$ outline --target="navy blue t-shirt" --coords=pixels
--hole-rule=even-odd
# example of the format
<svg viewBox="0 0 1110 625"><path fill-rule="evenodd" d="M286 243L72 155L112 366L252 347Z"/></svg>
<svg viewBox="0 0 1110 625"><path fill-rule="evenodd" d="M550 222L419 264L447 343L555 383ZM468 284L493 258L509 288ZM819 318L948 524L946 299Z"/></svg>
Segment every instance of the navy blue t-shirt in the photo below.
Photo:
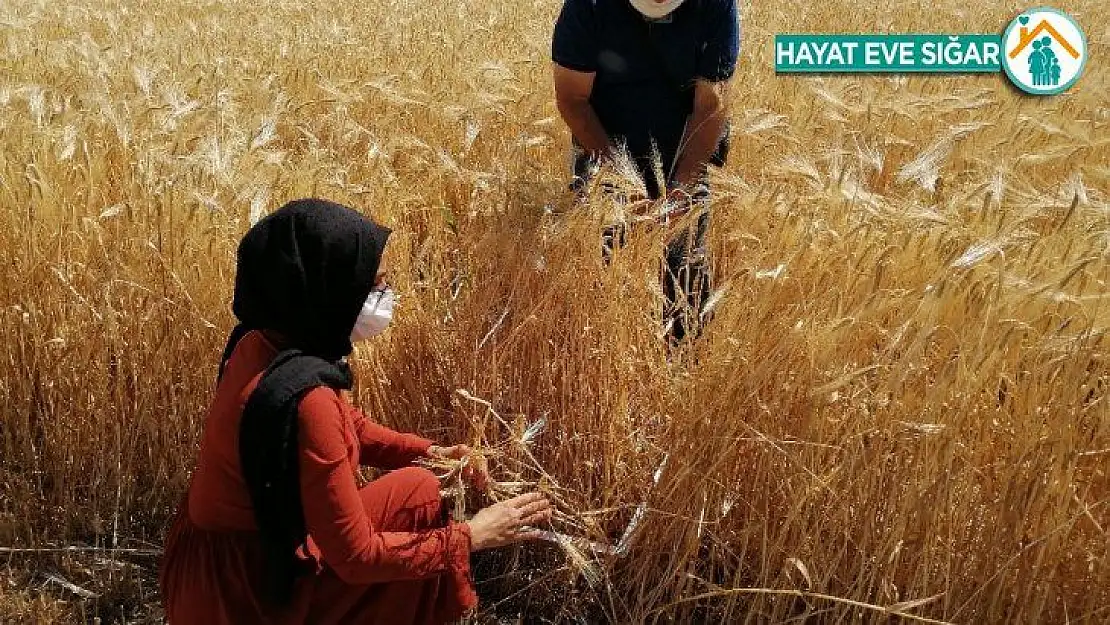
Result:
<svg viewBox="0 0 1110 625"><path fill-rule="evenodd" d="M648 20L632 8L627 0L565 0L554 30L551 55L554 62L571 70L597 73L590 101L607 133L615 140L623 140L647 178L653 140L658 147L665 174L672 167L687 117L692 110L694 82L699 78L717 83L730 78L734 72L739 51L740 27L736 0L687 0L663 20ZM660 59L666 63L669 77L654 66ZM655 44L656 54L648 47L644 32ZM686 89L679 93L676 84Z"/></svg>

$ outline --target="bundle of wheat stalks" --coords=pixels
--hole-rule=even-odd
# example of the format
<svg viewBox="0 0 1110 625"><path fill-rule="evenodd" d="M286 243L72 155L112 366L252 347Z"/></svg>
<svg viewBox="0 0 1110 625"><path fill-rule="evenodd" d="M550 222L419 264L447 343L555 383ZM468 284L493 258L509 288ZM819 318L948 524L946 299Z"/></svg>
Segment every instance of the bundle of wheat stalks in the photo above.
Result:
<svg viewBox="0 0 1110 625"><path fill-rule="evenodd" d="M582 576L592 587L602 583L601 572L595 563L597 557L625 555L629 541L643 516L645 503L641 505L615 546L591 539L601 531L594 517L603 511L577 510L567 497L567 489L559 485L556 477L546 470L529 450L531 443L546 428L546 421L541 418L529 424L522 418L515 424L510 424L498 414L490 403L461 389L457 392L461 397L487 407L486 414L504 427L506 436L499 445L492 446L480 445L468 456L460 460L445 458L432 458L419 461L422 466L435 470L443 483L442 494L454 503L453 518L460 520L468 519L472 511L468 510L469 490L464 476L468 466L476 466L489 473L490 478L479 495L479 500L487 505L512 498L526 492L541 492L553 503L552 529L527 528L534 537L554 543L561 548L575 576Z"/></svg>

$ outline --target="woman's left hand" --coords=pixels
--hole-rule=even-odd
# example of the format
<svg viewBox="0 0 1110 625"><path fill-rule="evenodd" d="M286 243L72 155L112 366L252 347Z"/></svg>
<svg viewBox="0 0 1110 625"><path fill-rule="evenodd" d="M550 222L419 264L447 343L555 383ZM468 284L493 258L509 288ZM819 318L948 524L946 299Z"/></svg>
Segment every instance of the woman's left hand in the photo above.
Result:
<svg viewBox="0 0 1110 625"><path fill-rule="evenodd" d="M489 481L488 468L484 458L477 456L471 456L463 470L463 477L479 489L484 490L488 487ZM428 450L428 455L457 460L462 460L473 453L471 448L463 444L459 444L447 447L431 446Z"/></svg>

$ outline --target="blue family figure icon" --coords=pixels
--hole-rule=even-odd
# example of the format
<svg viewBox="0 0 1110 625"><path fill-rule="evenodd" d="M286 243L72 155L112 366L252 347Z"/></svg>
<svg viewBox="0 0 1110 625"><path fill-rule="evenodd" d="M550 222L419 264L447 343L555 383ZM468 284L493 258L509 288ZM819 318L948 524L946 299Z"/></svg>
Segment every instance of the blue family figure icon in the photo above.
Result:
<svg viewBox="0 0 1110 625"><path fill-rule="evenodd" d="M1042 50L1044 45L1040 39L1032 43L1033 51L1029 57L1030 71L1034 85L1041 86L1045 74L1046 58Z"/></svg>
<svg viewBox="0 0 1110 625"><path fill-rule="evenodd" d="M1049 35L1032 42L1033 51L1029 57L1030 71L1034 86L1055 86L1059 84L1061 71L1058 58L1052 47L1052 39Z"/></svg>

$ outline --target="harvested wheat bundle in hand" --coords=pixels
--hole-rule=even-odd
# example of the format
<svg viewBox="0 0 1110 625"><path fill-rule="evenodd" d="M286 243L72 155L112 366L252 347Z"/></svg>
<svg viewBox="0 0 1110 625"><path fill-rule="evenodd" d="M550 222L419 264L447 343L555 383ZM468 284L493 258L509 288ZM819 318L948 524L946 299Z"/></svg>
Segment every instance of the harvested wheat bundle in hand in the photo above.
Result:
<svg viewBox="0 0 1110 625"><path fill-rule="evenodd" d="M446 458L431 458L420 461L421 465L433 471L441 479L443 496L454 501L453 516L460 521L471 519L471 511L479 506L468 506L468 501L481 501L473 495L485 497L487 504L508 500L524 492L534 491L544 494L553 504L552 527L567 527L569 531L582 532L593 528L591 523L572 510L563 495L563 490L546 473L537 480L525 480L520 473L506 472L505 479L486 479L484 492L473 492L464 477L469 468L480 467L484 470L490 459L496 461L504 454L496 449L477 449L461 460ZM584 538L547 528L529 528L529 533L533 538L557 544L567 557L570 568L594 586L602 578L593 557L601 555L612 555L616 553L613 547Z"/></svg>
<svg viewBox="0 0 1110 625"><path fill-rule="evenodd" d="M472 518L472 512L483 506L509 500L527 492L539 492L550 500L553 510L550 527L528 528L531 537L558 545L568 558L568 565L593 586L602 580L595 560L600 556L623 556L624 549L588 537L602 535L596 512L584 511L571 503L568 490L560 486L556 478L541 465L528 448L546 429L547 421L543 418L530 422L521 415L511 423L496 412L488 401L476 397L461 389L458 396L485 407L482 424L475 424L479 431L483 431L484 419L492 419L509 434L496 444L474 444L471 453L462 458L431 457L420 461L421 465L433 471L441 480L441 493L454 501L454 517L461 521ZM621 546L627 541L631 526L622 533Z"/></svg>

